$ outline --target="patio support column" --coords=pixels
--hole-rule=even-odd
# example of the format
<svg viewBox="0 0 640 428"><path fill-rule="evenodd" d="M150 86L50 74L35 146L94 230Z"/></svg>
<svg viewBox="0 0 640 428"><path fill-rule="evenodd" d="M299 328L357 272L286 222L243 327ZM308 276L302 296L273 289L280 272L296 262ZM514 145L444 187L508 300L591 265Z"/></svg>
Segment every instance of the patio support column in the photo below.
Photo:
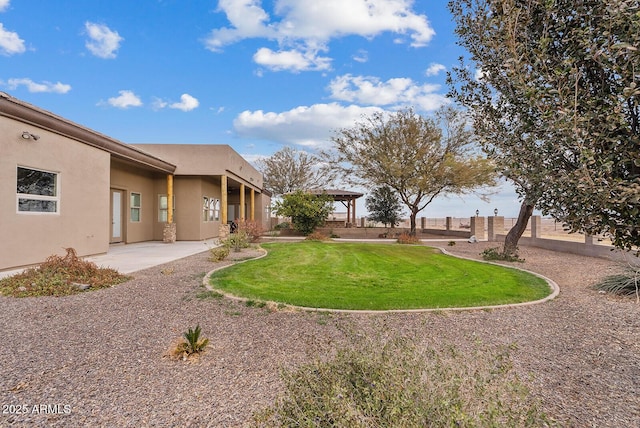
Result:
<svg viewBox="0 0 640 428"><path fill-rule="evenodd" d="M250 221L255 221L255 190L252 188L250 191Z"/></svg>
<svg viewBox="0 0 640 428"><path fill-rule="evenodd" d="M221 241L227 238L229 234L228 215L228 194L227 175L221 175L221 183L220 185L221 189L220 208L221 212L220 215L219 238Z"/></svg>
<svg viewBox="0 0 640 428"><path fill-rule="evenodd" d="M353 199L349 202L352 204L352 223L354 226L355 228L356 224L356 203L355 199Z"/></svg>
<svg viewBox="0 0 640 428"><path fill-rule="evenodd" d="M245 217L245 186L244 184L240 184L240 214L239 221L244 222L246 218Z"/></svg>
<svg viewBox="0 0 640 428"><path fill-rule="evenodd" d="M175 243L177 238L176 224L173 221L173 199L174 195L173 176L172 174L167 174L167 222L164 226L163 233L163 242L168 243Z"/></svg>
<svg viewBox="0 0 640 428"><path fill-rule="evenodd" d="M349 227L351 222L351 201L347 200L346 203L347 210L346 227Z"/></svg>
<svg viewBox="0 0 640 428"><path fill-rule="evenodd" d="M169 174L167 177L167 211L168 209L167 216L167 223L173 223L173 194L174 190L173 189L173 175Z"/></svg>
<svg viewBox="0 0 640 428"><path fill-rule="evenodd" d="M221 178L221 224L226 225L228 221L228 196L227 179L227 175L222 175Z"/></svg>

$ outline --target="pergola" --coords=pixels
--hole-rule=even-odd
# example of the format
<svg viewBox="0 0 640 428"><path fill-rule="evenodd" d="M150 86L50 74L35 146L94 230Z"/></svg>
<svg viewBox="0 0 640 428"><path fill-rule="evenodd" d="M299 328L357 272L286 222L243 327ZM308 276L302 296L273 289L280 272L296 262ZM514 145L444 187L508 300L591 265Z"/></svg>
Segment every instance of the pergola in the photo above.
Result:
<svg viewBox="0 0 640 428"><path fill-rule="evenodd" d="M325 194L333 198L333 200L337 202L341 202L347 209L347 224L356 225L356 199L357 199L363 196L363 193L349 191L337 189L317 189L309 191L312 194L316 194L318 195Z"/></svg>

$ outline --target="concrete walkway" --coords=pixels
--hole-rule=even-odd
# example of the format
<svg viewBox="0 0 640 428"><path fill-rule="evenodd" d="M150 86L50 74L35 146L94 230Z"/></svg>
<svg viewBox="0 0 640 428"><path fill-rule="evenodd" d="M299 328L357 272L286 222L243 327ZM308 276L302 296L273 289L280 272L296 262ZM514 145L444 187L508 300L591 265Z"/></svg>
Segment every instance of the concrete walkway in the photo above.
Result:
<svg viewBox="0 0 640 428"><path fill-rule="evenodd" d="M157 241L153 241L121 245L111 245L107 254L87 257L83 259L96 263L99 267L106 267L115 269L122 273L126 274L152 267L195 254L203 252L217 245L215 240L209 240L205 241L179 241L173 244L167 244ZM20 272L22 269L0 272L0 278L10 276Z"/></svg>
<svg viewBox="0 0 640 428"><path fill-rule="evenodd" d="M115 245L111 246L107 254L89 257L84 259L91 261L102 267L106 267L115 269L124 274L130 273L166 263L195 254L207 251L211 248L216 246L213 239L205 241L178 241L172 244L168 244L157 241L153 241L121 245Z"/></svg>

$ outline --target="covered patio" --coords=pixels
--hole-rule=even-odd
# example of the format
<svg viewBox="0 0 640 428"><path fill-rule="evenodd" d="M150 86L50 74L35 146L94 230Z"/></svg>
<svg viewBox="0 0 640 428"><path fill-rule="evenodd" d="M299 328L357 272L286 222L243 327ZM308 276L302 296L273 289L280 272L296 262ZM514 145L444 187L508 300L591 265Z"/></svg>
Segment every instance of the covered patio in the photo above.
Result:
<svg viewBox="0 0 640 428"><path fill-rule="evenodd" d="M340 202L347 210L347 221L339 220L327 220L326 224L330 227L356 227L356 200L364 195L362 193L354 192L345 190L335 189L316 189L309 192L317 195L325 194L333 198L334 202Z"/></svg>

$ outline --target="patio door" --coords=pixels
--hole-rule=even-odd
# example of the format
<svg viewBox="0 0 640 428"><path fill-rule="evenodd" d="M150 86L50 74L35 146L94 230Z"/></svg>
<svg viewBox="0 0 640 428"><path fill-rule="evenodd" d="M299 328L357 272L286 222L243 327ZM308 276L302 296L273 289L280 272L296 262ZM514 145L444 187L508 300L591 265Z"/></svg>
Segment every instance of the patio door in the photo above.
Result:
<svg viewBox="0 0 640 428"><path fill-rule="evenodd" d="M111 189L111 214L110 243L116 243L123 242L123 231L124 195L124 191L116 189Z"/></svg>

